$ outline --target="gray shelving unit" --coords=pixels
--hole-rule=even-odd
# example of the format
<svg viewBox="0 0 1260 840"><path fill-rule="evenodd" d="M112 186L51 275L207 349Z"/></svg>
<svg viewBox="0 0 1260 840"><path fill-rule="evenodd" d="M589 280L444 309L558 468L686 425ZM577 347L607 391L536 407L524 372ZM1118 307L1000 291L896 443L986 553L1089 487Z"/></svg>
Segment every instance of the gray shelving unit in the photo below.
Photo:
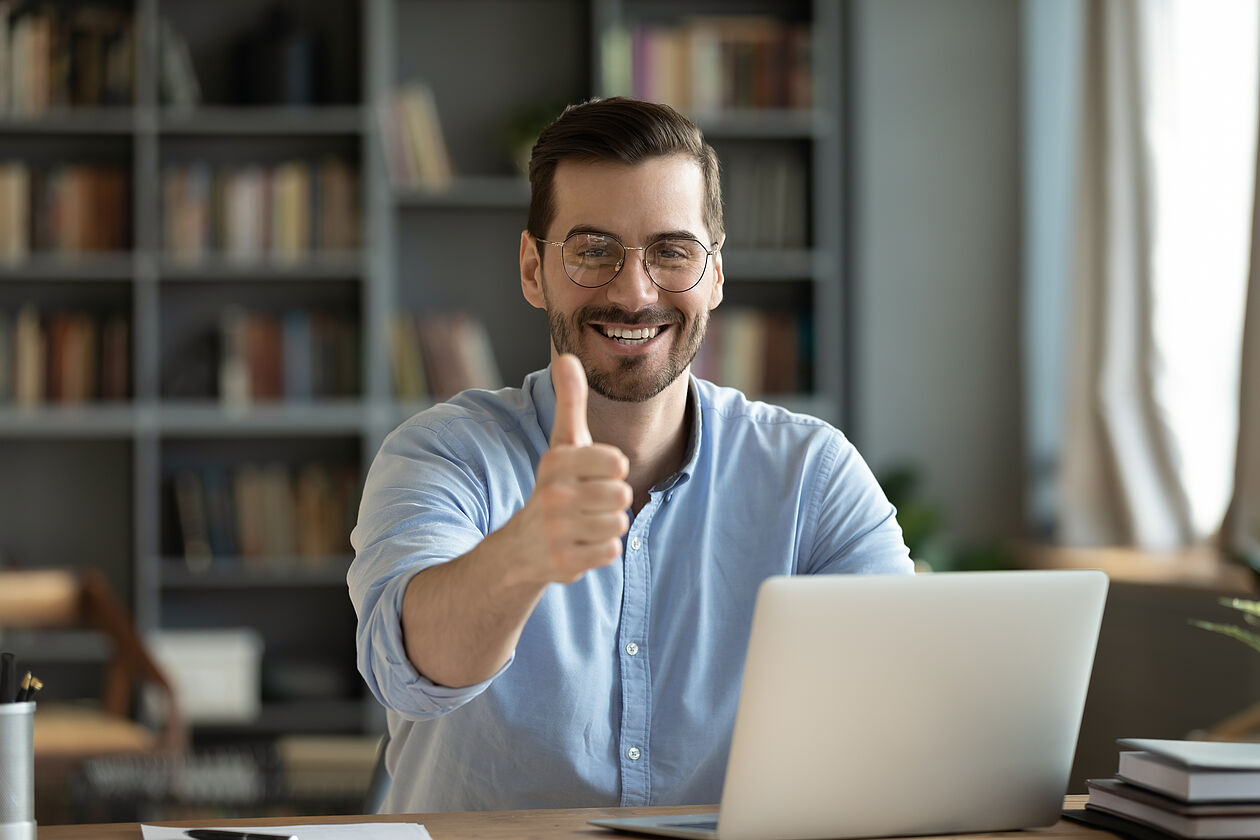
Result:
<svg viewBox="0 0 1260 840"><path fill-rule="evenodd" d="M282 0L292 15L332 34L333 101L316 107L239 106L226 94L230 39L260 7L245 0L134 0L139 37L136 100L128 107L60 111L32 119L0 118L0 156L47 160L105 148L132 171L133 249L67 260L38 254L19 265L0 265L0 306L14 307L28 296L50 307L105 300L126 308L132 323L132 399L124 403L24 409L0 404L0 551L21 565L91 564L103 568L130 601L142 628L249 623L252 612L284 595L284 619L259 628L277 640L279 655L321 655L353 671L353 618L343 584L348 556L317 570L278 558L267 570L191 572L178 557L169 478L180 464L219 459L228 464L265 457L351 459L365 470L384 436L423 403L401 403L393 397L387 336L392 314L401 309L466 309L485 319L507 385L547 362L546 318L521 299L515 255L528 204L528 186L496 139L503 118L524 106L609 94L603 50L611 32L640 20L680 20L688 14L762 13L811 21L814 103L808 111L739 111L698 119L718 149L769 143L798 149L808 165L808 247L768 250L727 242L727 305L788 306L807 312L812 329L812 389L774 398L837 423L844 418L842 209L841 0L743 0L739 2L626 0ZM168 161L273 161L292 150L305 154L327 149L350 156L359 164L363 229L362 251L318 254L289 264L248 264L212 257L190 264L162 253L161 172ZM209 392L180 395L170 385L170 360L189 331L204 328L209 311L225 302L275 304L278 300L336 305L358 313L361 391L352 397L231 409ZM398 84L416 77L431 84L459 176L446 193L398 190L391 187L382 154L376 111ZM357 681L346 697L268 705L255 731L371 729L378 722ZM185 34L208 94L205 105L187 113L161 106L156 68L159 20L165 17Z"/></svg>

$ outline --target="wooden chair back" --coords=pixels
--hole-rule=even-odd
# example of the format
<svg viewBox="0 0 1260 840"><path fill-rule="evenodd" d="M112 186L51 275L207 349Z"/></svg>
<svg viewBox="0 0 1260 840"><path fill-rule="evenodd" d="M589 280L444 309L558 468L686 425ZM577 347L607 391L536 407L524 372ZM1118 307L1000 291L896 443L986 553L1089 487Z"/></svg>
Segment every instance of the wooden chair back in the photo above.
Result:
<svg viewBox="0 0 1260 840"><path fill-rule="evenodd" d="M112 643L112 653L106 665L100 704L103 713L116 719L130 719L136 688L145 683L154 686L162 697L166 715L156 740L157 748L183 750L188 744L188 732L169 681L150 655L130 616L102 573L94 569L71 570L53 569L49 570L0 570L0 628L34 629L84 628L98 631Z"/></svg>

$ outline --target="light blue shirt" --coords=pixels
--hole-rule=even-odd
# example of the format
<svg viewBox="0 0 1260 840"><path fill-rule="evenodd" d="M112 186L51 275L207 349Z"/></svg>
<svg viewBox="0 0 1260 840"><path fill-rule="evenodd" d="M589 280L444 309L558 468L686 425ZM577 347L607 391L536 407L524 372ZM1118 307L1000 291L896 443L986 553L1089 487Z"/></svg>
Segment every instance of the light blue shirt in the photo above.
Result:
<svg viewBox="0 0 1260 840"><path fill-rule="evenodd" d="M648 503L633 518L621 559L568 585L550 584L527 622L511 660L489 681L461 689L436 685L417 672L405 657L399 616L405 587L416 572L466 553L522 507L534 487L536 466L547 447L556 405L548 369L528 375L521 389L465 392L408 420L387 438L369 472L353 543L357 555L347 578L358 617L358 666L372 693L388 710L391 741L386 759L393 782L384 810L393 812L716 803L720 796L756 591L761 580L775 574L909 573L913 570L894 511L859 454L839 431L819 420L746 399L741 393L692 378L693 423L684 468L652 489Z"/></svg>

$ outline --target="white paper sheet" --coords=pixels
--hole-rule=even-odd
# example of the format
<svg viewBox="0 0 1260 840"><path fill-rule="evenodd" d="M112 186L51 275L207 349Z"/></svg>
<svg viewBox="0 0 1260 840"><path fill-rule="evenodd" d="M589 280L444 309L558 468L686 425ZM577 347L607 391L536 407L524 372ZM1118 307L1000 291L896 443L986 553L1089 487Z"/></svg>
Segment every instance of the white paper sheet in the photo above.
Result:
<svg viewBox="0 0 1260 840"><path fill-rule="evenodd" d="M432 840L424 825L398 822L370 822L363 823L328 825L246 826L196 826L181 828L141 824L143 840L189 840L185 832L190 828L212 828L242 832L252 831L280 835L292 835L302 840L336 840L341 837L350 840Z"/></svg>

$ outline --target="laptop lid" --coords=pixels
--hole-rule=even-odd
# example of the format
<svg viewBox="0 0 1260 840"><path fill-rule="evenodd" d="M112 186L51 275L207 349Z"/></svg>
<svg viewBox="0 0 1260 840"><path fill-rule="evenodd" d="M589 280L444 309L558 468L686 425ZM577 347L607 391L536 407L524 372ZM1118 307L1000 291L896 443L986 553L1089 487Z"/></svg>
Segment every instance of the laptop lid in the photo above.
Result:
<svg viewBox="0 0 1260 840"><path fill-rule="evenodd" d="M812 576L769 578L761 586L754 615L716 834L722 840L844 838L976 832L1048 825L1058 820L1074 753L1108 582L1101 571L950 572L916 576ZM702 836L676 818L663 818L673 836ZM649 833L652 827L640 818L622 828Z"/></svg>

